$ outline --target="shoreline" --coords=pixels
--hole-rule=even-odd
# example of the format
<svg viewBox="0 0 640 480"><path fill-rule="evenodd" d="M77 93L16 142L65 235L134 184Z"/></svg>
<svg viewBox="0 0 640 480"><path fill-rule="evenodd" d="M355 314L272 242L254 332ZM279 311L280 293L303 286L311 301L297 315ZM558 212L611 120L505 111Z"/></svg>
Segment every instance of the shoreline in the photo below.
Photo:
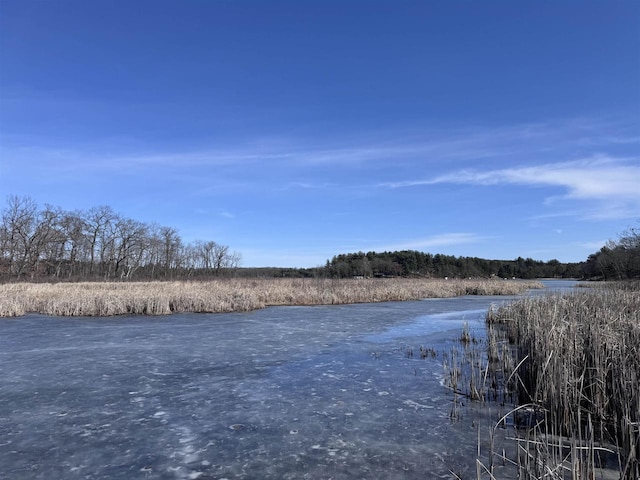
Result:
<svg viewBox="0 0 640 480"><path fill-rule="evenodd" d="M530 289L545 288L539 281L479 279L425 279L407 278L373 279L245 279L231 278L207 281L110 282L46 283L12 283L0 285L0 317L19 317L30 313L57 316L169 315L175 313L219 313L244 312L272 306L296 306L329 305L419 300L427 298L448 298L466 295L516 295Z"/></svg>

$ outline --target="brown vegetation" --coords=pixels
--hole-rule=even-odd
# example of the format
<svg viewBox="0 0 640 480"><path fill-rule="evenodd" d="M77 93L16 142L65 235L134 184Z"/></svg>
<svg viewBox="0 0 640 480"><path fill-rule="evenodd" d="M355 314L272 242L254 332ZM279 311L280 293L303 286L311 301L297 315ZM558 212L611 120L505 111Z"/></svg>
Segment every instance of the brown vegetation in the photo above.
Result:
<svg viewBox="0 0 640 480"><path fill-rule="evenodd" d="M438 298L465 295L514 295L527 289L543 287L539 282L506 281L502 280L444 280L422 279L236 279L231 279L197 282L149 282L131 283L127 282L35 284L31 283L9 284L0 285L0 317L19 316L31 312L52 315L77 316L103 316L127 314L159 315L186 312L224 312L245 311L278 305L317 305L416 300L424 298Z"/></svg>
<svg viewBox="0 0 640 480"><path fill-rule="evenodd" d="M640 287L627 284L622 288L611 285L573 293L524 298L488 314L488 326L501 326L511 344L516 346L518 364L509 371L502 372L510 380L516 379L519 405L514 412L515 424L523 428L517 434L519 479L606 478L602 467L615 468L615 478L640 479ZM496 349L490 349L494 356L498 357Z"/></svg>

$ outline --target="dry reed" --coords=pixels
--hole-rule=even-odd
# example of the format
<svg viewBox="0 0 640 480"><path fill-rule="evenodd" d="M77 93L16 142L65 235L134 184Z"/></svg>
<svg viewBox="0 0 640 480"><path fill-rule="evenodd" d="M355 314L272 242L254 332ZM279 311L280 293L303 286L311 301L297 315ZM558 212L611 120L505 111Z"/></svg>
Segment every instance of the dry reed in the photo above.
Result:
<svg viewBox="0 0 640 480"><path fill-rule="evenodd" d="M225 279L211 281L194 282L76 283L38 284L26 283L0 285L0 317L19 316L29 312L51 315L72 316L104 316L130 314L160 315L186 312L207 313L247 311L277 305L321 305L416 300L426 298L440 298L467 295L514 295L531 288L542 288L539 282L506 281L502 280L447 280L394 278L396 279Z"/></svg>
<svg viewBox="0 0 640 480"><path fill-rule="evenodd" d="M509 374L510 378L517 377L519 404L515 422L525 429L517 438L519 454L519 478L534 479L548 478L552 479L605 478L614 463L615 478L640 479L640 289L627 286L623 288L607 287L578 292L524 298L490 313L486 319L490 327L500 325L513 345L517 346L518 365Z"/></svg>

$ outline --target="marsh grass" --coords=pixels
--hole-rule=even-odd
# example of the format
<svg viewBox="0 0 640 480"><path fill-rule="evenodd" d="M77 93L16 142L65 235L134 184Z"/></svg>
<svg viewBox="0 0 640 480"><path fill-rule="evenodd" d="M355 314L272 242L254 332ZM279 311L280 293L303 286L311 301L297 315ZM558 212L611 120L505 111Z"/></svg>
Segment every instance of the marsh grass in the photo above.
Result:
<svg viewBox="0 0 640 480"><path fill-rule="evenodd" d="M527 289L543 287L537 282L529 282L494 280L445 280L396 278L390 279L226 279L212 281L69 283L42 284L22 283L0 285L0 317L20 316L30 312L50 315L73 316L105 316L131 314L158 315L189 312L197 313L206 312L211 313L247 311L276 305L323 305L414 300L426 298L439 298L466 295L514 295Z"/></svg>
<svg viewBox="0 0 640 480"><path fill-rule="evenodd" d="M488 348L488 362L499 361L500 343L508 339L518 364L510 367L503 361L503 382L517 391L518 406L512 411L513 424L518 427L514 439L517 444L518 479L590 479L609 478L640 479L640 290L637 283L593 288L586 291L523 298L497 310L491 310L487 316L488 338L497 327L503 336L494 332L496 346ZM491 470L483 465L478 477L493 478ZM508 421L505 415L495 427ZM505 356L509 352L502 343Z"/></svg>

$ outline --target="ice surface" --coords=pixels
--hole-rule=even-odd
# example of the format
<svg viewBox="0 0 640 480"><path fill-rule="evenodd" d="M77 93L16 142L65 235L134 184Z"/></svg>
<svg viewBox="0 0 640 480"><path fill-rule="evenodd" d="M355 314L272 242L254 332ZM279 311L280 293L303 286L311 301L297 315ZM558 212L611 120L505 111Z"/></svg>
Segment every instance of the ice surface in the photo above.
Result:
<svg viewBox="0 0 640 480"><path fill-rule="evenodd" d="M61 318L32 315L0 321L0 479L131 479L194 479L253 478L258 479L451 478L451 471L468 476L474 473L479 421L492 413L471 408L458 422L450 422L451 394L441 386L442 359L405 355L408 344L417 350L420 345L442 351L448 349L465 321L481 332L483 314L489 306L505 299L496 297L463 297L412 302L316 307L280 307L240 314L178 315L163 317Z"/></svg>

